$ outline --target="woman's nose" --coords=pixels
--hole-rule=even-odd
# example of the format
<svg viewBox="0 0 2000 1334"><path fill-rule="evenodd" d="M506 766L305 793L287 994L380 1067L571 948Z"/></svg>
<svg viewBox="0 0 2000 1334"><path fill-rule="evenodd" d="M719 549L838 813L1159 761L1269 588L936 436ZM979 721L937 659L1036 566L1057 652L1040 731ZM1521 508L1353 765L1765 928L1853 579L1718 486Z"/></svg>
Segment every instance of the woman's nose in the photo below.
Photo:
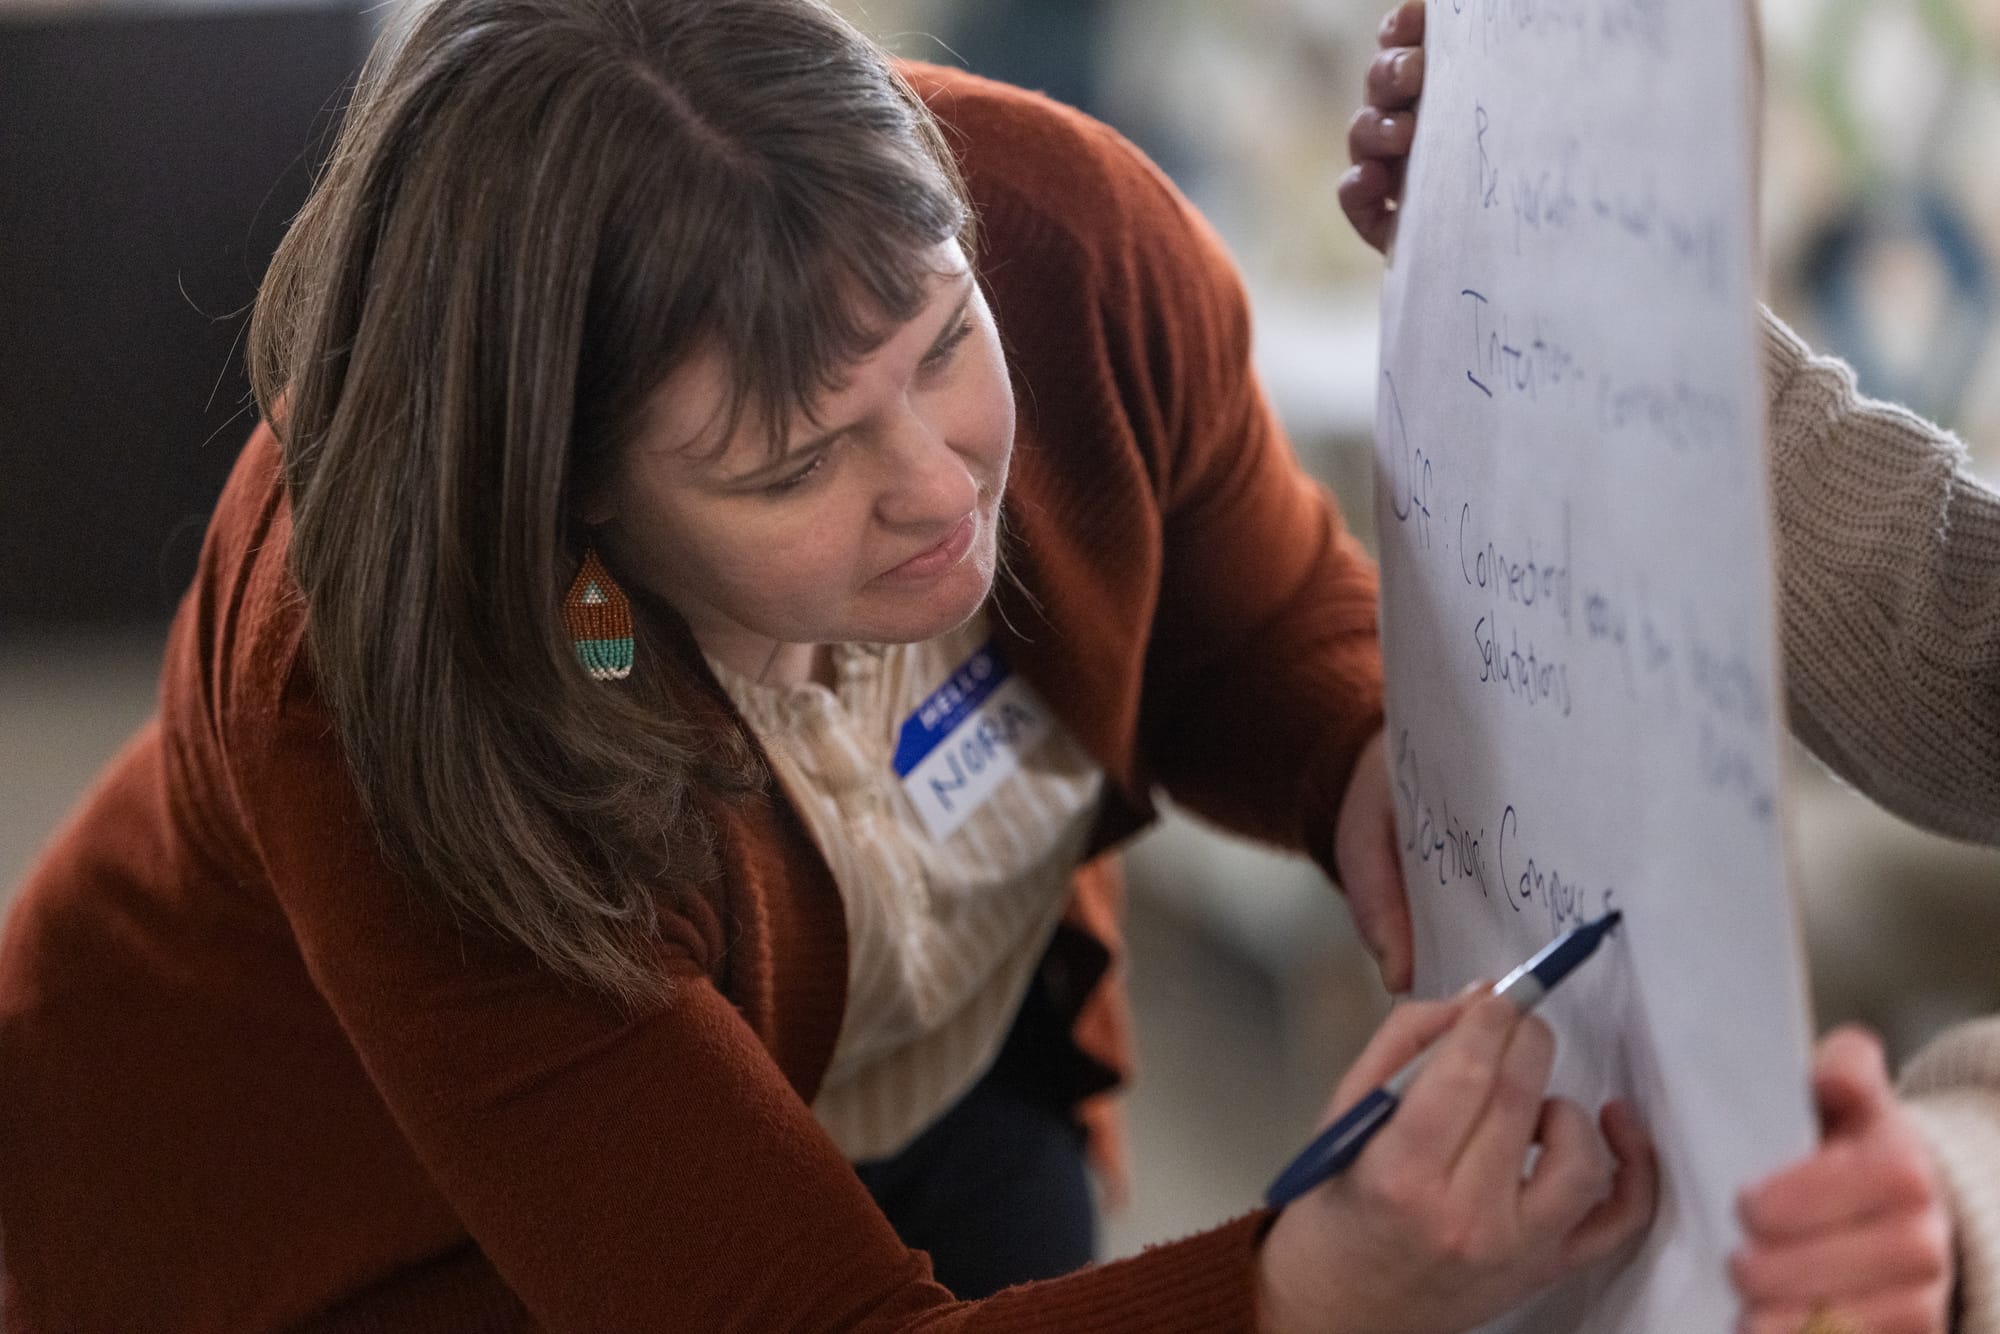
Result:
<svg viewBox="0 0 2000 1334"><path fill-rule="evenodd" d="M880 520L896 527L917 527L954 523L975 507L979 488L966 459L953 449L943 428L912 411L886 436L881 456L883 471L875 507Z"/></svg>

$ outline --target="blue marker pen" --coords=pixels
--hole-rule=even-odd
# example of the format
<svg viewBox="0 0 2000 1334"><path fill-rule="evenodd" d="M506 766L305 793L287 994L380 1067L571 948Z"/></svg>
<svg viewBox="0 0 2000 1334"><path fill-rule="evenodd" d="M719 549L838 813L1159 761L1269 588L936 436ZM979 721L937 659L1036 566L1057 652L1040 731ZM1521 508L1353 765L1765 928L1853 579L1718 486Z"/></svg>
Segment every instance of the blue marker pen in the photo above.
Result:
<svg viewBox="0 0 2000 1334"><path fill-rule="evenodd" d="M1395 1112L1428 1053L1419 1053L1383 1085L1378 1086L1324 1130L1279 1174L1267 1191L1266 1204L1275 1210L1347 1168ZM1623 920L1620 911L1613 911L1593 922L1580 925L1560 936L1497 984L1491 994L1509 1000L1523 1015L1531 1011L1556 985L1594 952L1602 941Z"/></svg>

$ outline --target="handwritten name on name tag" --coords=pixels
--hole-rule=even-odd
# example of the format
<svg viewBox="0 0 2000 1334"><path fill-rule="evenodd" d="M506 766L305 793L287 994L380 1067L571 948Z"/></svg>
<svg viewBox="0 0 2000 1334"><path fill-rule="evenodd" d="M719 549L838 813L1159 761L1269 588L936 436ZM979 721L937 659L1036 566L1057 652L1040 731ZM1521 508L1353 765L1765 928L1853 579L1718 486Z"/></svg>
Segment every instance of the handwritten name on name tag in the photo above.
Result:
<svg viewBox="0 0 2000 1334"><path fill-rule="evenodd" d="M1026 682L1016 675L991 643L978 650L924 701L901 726L893 765L904 789L932 837L941 840L953 833L1021 767L1022 759L1048 738L1054 721L1046 705Z"/></svg>

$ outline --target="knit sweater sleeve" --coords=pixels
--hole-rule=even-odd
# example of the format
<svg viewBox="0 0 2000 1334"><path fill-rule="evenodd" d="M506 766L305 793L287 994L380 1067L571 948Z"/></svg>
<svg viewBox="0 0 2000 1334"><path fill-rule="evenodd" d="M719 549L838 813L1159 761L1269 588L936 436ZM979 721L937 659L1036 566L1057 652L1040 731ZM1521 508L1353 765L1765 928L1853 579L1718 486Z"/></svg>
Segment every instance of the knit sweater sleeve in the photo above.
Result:
<svg viewBox="0 0 2000 1334"><path fill-rule="evenodd" d="M745 1015L717 983L704 927L668 928L660 958L676 989L663 1005L635 1015L550 975L521 949L419 906L417 891L382 862L326 716L300 665L279 707L244 712L234 728L232 777L261 866L290 924L309 974L427 1176L497 1273L547 1331L686 1330L772 1334L782 1331L1105 1331L1248 1331L1253 1328L1258 1214L1134 1258L963 1304L932 1281L927 1260L901 1243Z"/></svg>
<svg viewBox="0 0 2000 1334"><path fill-rule="evenodd" d="M1157 374L1173 407L1160 440L1163 561L1160 597L1149 655L1145 736L1160 778L1173 797L1234 831L1309 854L1335 879L1334 824L1360 750L1383 726L1377 568L1347 528L1335 498L1304 472L1251 364L1249 304L1234 268L1206 227L1190 217L1181 230L1183 275L1159 293L1159 309L1146 320L1179 329L1173 363Z"/></svg>
<svg viewBox="0 0 2000 1334"><path fill-rule="evenodd" d="M1151 290L1128 337L1137 346L1144 330L1173 329L1177 337L1152 340L1147 374L1167 408L1153 437L1162 519L1162 583L1149 654L1145 738L1160 779L1175 798L1230 829L1313 855L1334 877L1333 826L1359 751L1383 724L1377 569L1347 528L1334 496L1305 473L1254 370L1248 300L1232 261L1192 209L1174 195L1138 247L1167 274Z"/></svg>
<svg viewBox="0 0 2000 1334"><path fill-rule="evenodd" d="M1762 313L1777 521L1783 643L1793 726L1800 739L1839 774L1898 815L1947 835L2000 843L2000 497L1970 475L1965 447L1947 432L1898 407L1864 398L1845 364L1815 355L1768 310Z"/></svg>
<svg viewBox="0 0 2000 1334"><path fill-rule="evenodd" d="M2000 1016L1960 1025L1935 1040L1908 1065L1901 1081L1902 1095L1929 1142L1945 1184L1956 1235L1959 1316L1955 1334L2000 1334Z"/></svg>
<svg viewBox="0 0 2000 1334"><path fill-rule="evenodd" d="M1006 145L989 156L968 155L968 172L987 230L986 272L1011 343L1027 422L1040 447L1020 450L1017 468L1049 511L1026 558L1068 603L1099 583L1123 594L1068 614L1070 624L1132 622L1129 642L1144 645L1143 689L1110 693L1139 703L1133 731L1147 780L1226 829L1318 855L1330 868L1333 819L1359 751L1382 725L1376 568L1346 527L1333 497L1302 470L1253 368L1249 303L1241 280L1219 237L1170 181L1113 130L1068 111L953 77L937 102L970 144ZM1145 572L1123 583L1106 574Z"/></svg>

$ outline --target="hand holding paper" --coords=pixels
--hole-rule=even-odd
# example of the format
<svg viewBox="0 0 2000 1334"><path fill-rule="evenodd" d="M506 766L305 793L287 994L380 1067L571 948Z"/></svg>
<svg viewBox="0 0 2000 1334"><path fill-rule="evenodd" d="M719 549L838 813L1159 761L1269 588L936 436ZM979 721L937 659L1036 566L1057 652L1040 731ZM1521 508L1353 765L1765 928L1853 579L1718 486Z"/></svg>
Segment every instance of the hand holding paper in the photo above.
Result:
<svg viewBox="0 0 2000 1334"><path fill-rule="evenodd" d="M1945 1334L1954 1279L1953 1228L1925 1139L1894 1093L1878 1039L1863 1030L1844 1027L1820 1040L1812 1076L1825 1136L1815 1153L1745 1190L1738 1201L1747 1241L1731 1259L1730 1274L1744 1307L1741 1328L1748 1334L1792 1334L1818 1306L1862 1322L1865 1329L1909 1334Z"/></svg>

